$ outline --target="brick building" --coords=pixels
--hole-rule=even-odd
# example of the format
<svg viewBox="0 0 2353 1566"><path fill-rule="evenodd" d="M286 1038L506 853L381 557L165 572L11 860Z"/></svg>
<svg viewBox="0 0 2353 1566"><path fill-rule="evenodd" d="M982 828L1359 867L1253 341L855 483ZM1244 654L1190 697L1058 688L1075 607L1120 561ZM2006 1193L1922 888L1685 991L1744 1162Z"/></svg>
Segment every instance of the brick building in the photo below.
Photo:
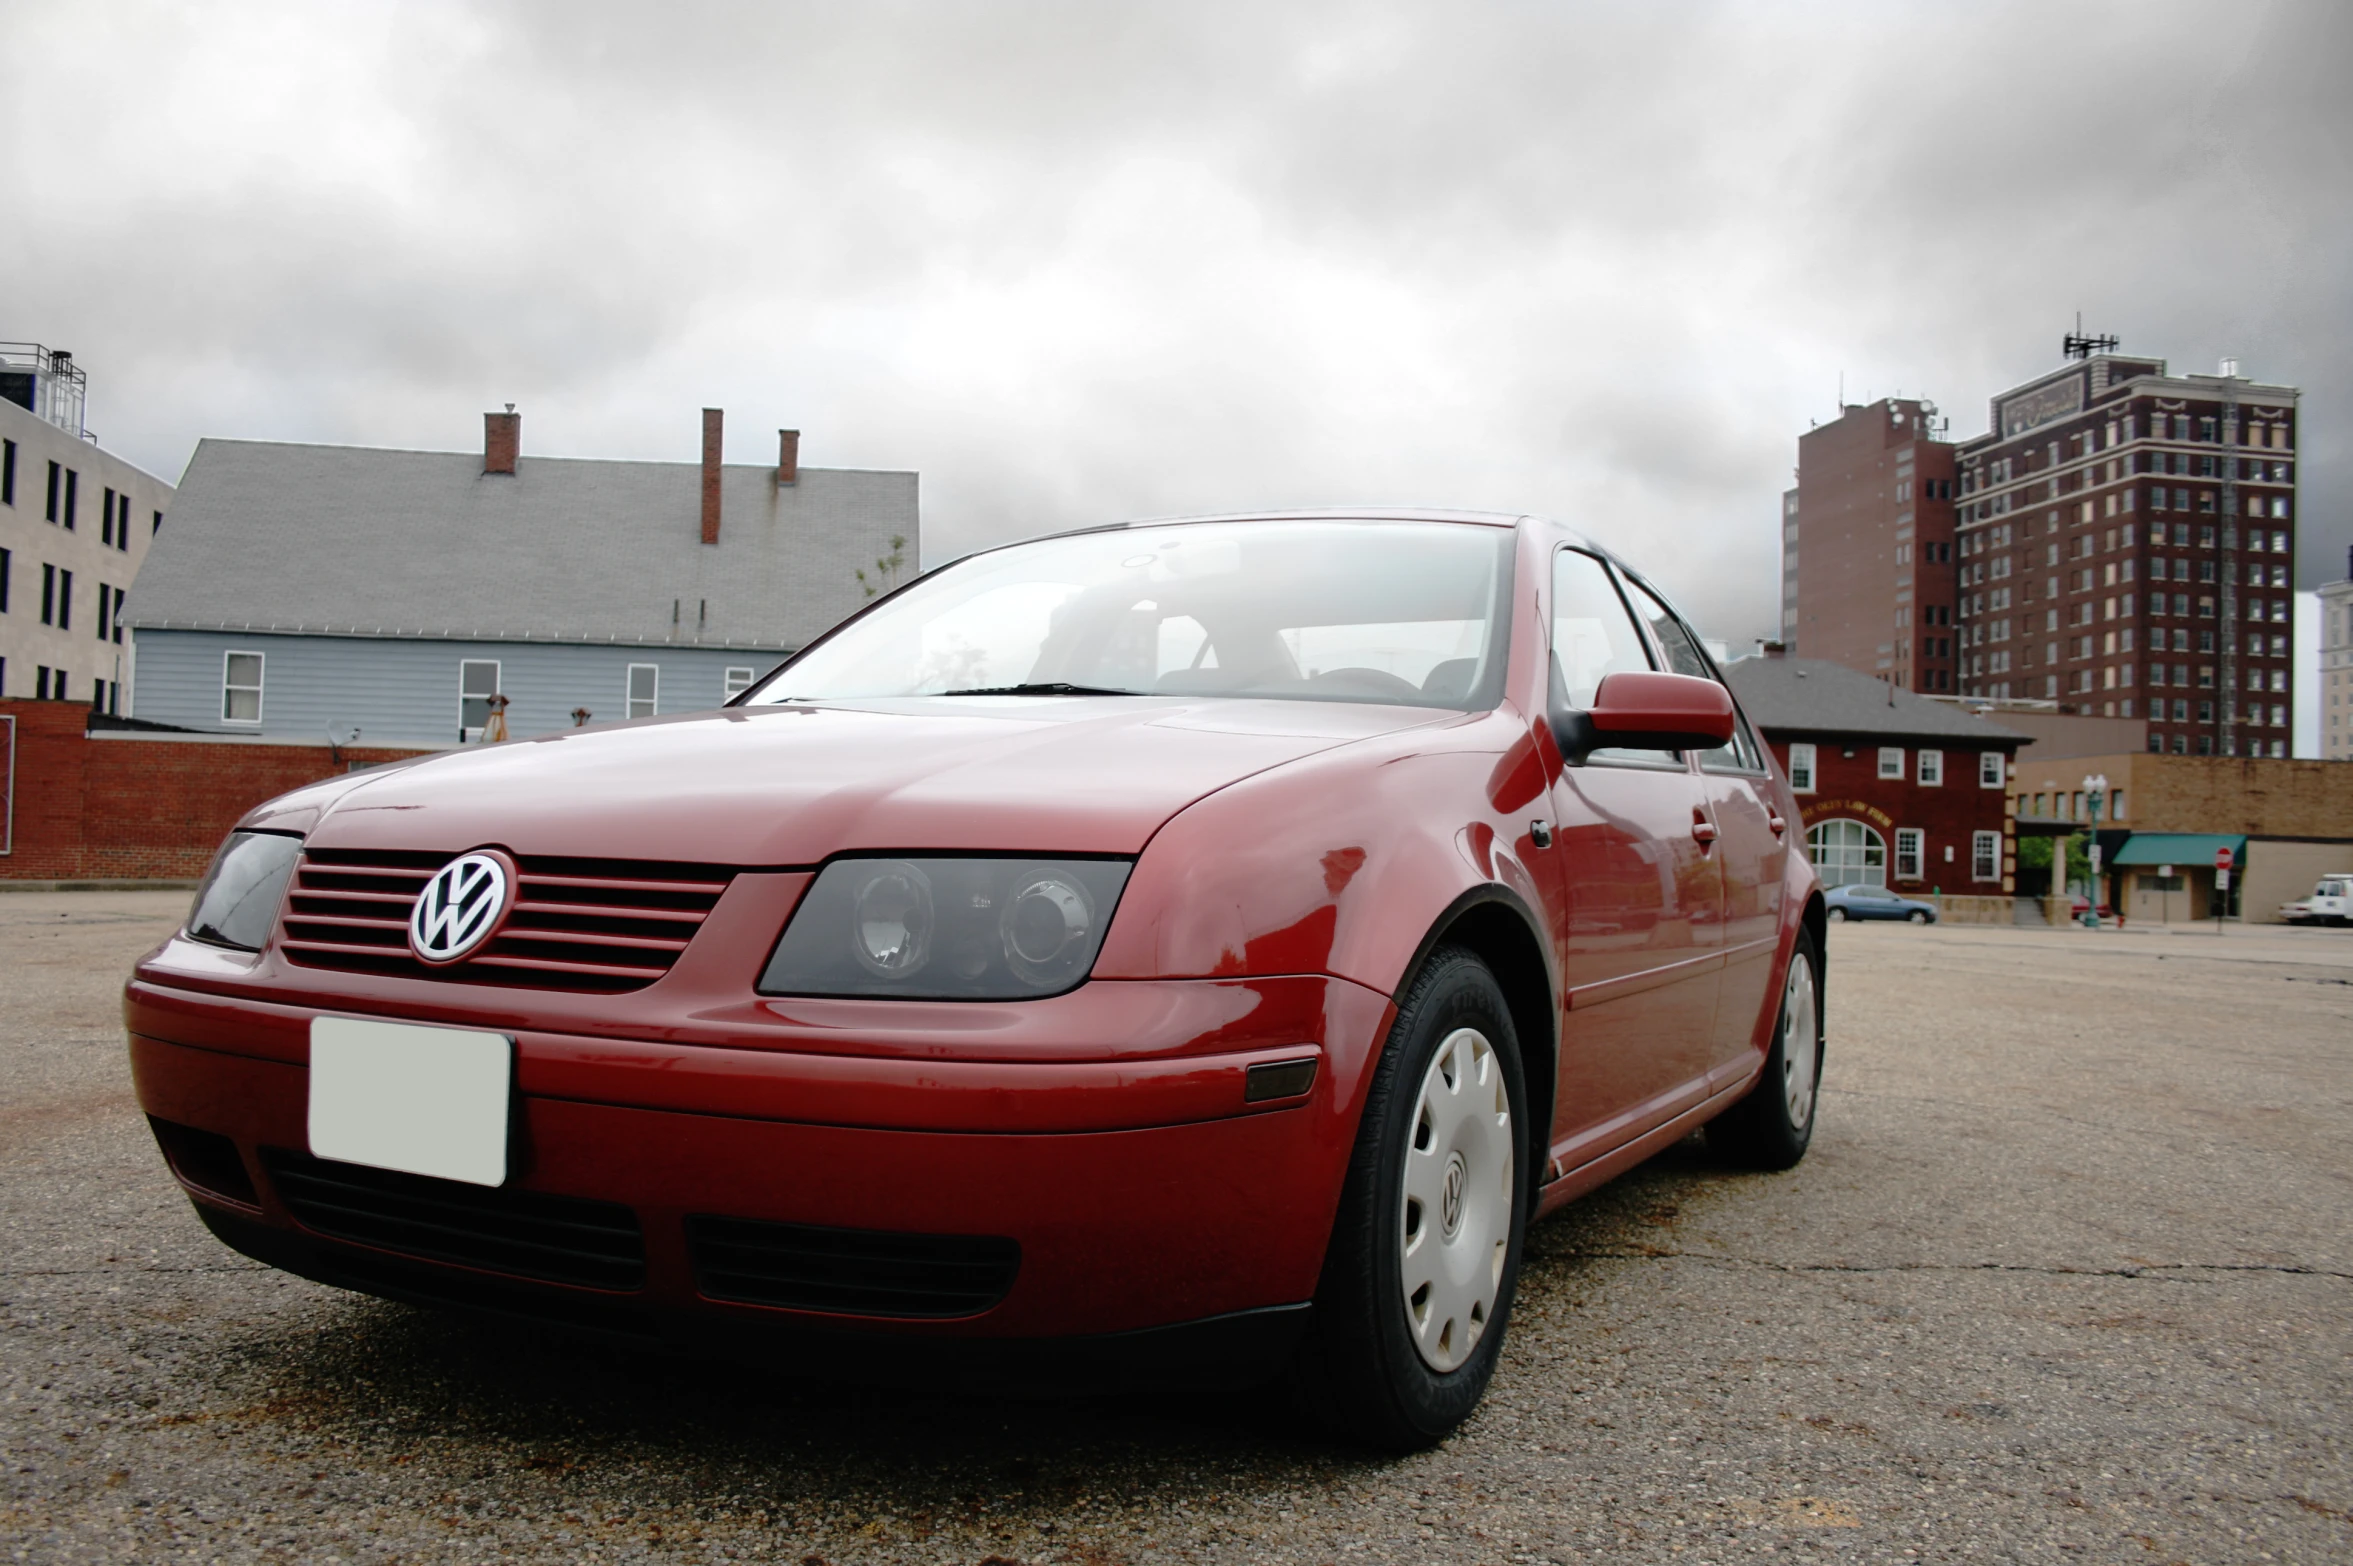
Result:
<svg viewBox="0 0 2353 1566"><path fill-rule="evenodd" d="M1945 693L1956 691L1954 616L1955 448L1937 437L1939 422L1934 403L1887 398L1868 405L1848 405L1836 421L1810 430L1799 439L1798 485L1783 496L1783 642L1797 655L1830 660L1910 690Z"/></svg>
<svg viewBox="0 0 2353 1566"><path fill-rule="evenodd" d="M2173 754L2288 756L2293 692L2291 633L2296 520L2298 391L2242 378L2231 360L2215 375L2169 375L2164 361L2092 351L2103 344L2071 339L2068 365L1994 397L1988 434L1958 444L1957 621L1963 695L2051 700L2066 710L2144 723L2146 749Z"/></svg>
<svg viewBox="0 0 2353 1566"><path fill-rule="evenodd" d="M2028 737L1827 659L1799 659L1768 649L1767 655L1731 663L1724 672L1743 707L1780 760L1799 801L1809 855L1826 885L1862 883L1949 895L2006 895L2015 890L2015 847L2006 786L2015 753Z"/></svg>

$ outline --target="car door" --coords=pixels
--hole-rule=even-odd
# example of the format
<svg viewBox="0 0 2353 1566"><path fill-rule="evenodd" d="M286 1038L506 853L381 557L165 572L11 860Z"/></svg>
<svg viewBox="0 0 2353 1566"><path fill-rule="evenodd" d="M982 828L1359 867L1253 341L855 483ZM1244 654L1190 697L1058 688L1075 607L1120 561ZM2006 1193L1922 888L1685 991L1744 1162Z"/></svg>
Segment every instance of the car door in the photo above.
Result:
<svg viewBox="0 0 2353 1566"><path fill-rule="evenodd" d="M1770 1044L1767 1003L1778 1000L1773 984L1781 921L1783 888L1791 825L1781 814L1763 752L1743 716L1730 743L1697 756L1706 804L1718 835L1712 850L1723 884L1722 968L1710 1066L1719 1086L1754 1066L1755 1050ZM1686 623L1644 584L1633 581L1633 597L1670 671L1721 682L1721 675Z"/></svg>
<svg viewBox="0 0 2353 1566"><path fill-rule="evenodd" d="M1565 1006L1555 1124L1555 1158L1573 1168L1698 1101L1708 1073L1721 951L1721 881L1707 841L1713 831L1699 777L1686 758L1669 753L1605 750L1561 771L1552 784L1556 842L1547 858L1558 881L1558 940ZM1550 630L1558 697L1572 707L1589 705L1602 678L1613 671L1654 668L1655 660L1609 567L1596 555L1566 547L1554 555Z"/></svg>

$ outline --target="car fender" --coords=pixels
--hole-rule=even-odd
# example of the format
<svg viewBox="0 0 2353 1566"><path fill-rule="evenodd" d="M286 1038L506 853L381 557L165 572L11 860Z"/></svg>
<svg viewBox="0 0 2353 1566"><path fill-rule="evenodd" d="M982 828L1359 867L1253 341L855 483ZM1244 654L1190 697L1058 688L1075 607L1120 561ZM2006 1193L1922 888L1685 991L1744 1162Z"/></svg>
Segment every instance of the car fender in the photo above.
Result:
<svg viewBox="0 0 2353 1566"><path fill-rule="evenodd" d="M1181 810L1153 837L1130 876L1094 971L1097 978L1230 977L1322 972L1395 996L1462 900L1478 892L1509 903L1541 942L1536 879L1528 868L1527 805L1509 759L1525 722L1501 710L1440 729L1409 732L1339 748L1243 780Z"/></svg>

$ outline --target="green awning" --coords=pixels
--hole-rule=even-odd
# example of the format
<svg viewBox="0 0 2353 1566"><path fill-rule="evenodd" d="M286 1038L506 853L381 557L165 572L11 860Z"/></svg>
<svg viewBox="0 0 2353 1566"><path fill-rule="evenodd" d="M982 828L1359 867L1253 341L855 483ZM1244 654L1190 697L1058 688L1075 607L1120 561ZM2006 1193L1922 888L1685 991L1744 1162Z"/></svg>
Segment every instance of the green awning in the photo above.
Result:
<svg viewBox="0 0 2353 1566"><path fill-rule="evenodd" d="M2135 832L2110 860L2113 866L2172 865L2178 867L2213 867L2217 850L2231 849L2234 867L2245 867L2245 835L2154 833Z"/></svg>

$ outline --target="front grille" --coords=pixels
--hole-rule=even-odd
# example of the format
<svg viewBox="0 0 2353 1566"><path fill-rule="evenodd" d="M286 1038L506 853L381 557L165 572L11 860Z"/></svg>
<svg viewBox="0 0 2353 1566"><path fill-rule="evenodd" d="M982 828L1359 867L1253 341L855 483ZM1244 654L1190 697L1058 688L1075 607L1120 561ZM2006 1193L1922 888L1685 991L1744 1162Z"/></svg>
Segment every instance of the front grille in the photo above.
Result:
<svg viewBox="0 0 2353 1566"><path fill-rule="evenodd" d="M699 1291L710 1299L822 1312L889 1317L956 1317L976 1315L993 1307L1009 1292L1019 1267L1019 1246L1013 1239L981 1236L943 1236L844 1229L699 1215L686 1219L687 1239Z"/></svg>
<svg viewBox="0 0 2353 1566"><path fill-rule="evenodd" d="M641 1289L645 1276L644 1240L635 1212L619 1204L512 1189L481 1187L434 1178L326 1161L283 1150L267 1150L262 1157L280 1200L297 1222L318 1234L420 1259L455 1264L513 1276L614 1291Z"/></svg>
<svg viewBox="0 0 2353 1566"><path fill-rule="evenodd" d="M659 978L676 961L733 877L732 868L711 865L535 856L517 858L520 878L516 904L500 932L470 959L443 968L420 963L408 948L408 919L425 882L456 853L307 848L300 859L284 917L280 946L288 960L301 966L457 982L608 992L639 989Z"/></svg>

